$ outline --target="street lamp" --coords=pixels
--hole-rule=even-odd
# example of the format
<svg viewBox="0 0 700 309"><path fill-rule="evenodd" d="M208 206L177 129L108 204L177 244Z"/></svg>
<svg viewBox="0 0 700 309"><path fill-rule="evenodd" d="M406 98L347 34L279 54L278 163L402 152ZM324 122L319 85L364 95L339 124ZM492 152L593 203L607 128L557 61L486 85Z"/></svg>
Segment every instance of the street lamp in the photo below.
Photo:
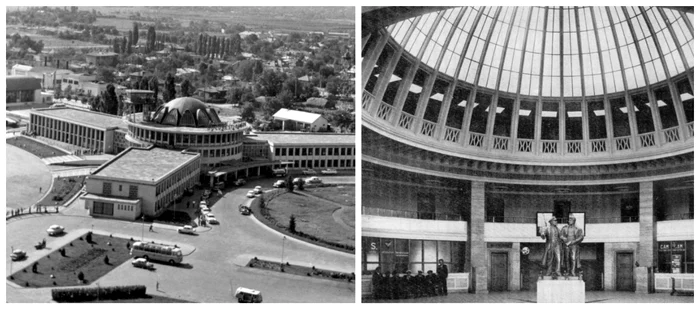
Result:
<svg viewBox="0 0 700 309"><path fill-rule="evenodd" d="M144 231L145 221L145 217L142 213L142 240L141 240L143 243L144 239Z"/></svg>
<svg viewBox="0 0 700 309"><path fill-rule="evenodd" d="M283 236L282 241L282 252L281 265L285 264L284 263L283 261L284 257L284 253L285 245L286 236Z"/></svg>

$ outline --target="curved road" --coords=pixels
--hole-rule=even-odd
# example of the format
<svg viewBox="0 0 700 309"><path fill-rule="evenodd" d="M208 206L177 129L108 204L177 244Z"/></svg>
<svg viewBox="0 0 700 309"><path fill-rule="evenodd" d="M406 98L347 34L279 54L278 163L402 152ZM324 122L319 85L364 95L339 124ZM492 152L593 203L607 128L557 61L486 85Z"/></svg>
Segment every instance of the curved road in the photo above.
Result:
<svg viewBox="0 0 700 309"><path fill-rule="evenodd" d="M252 256L278 262L282 257L282 236L251 217L239 215L237 206L248 201L244 194L256 185L270 186L270 179L262 179L229 191L211 209L221 223L210 228L197 228L201 231L197 236L178 234L174 227L156 227L154 232L145 232L146 241L151 239L167 243L176 243L185 248L197 247L195 251L183 261L189 267L176 267L158 264L155 272L134 268L126 262L96 282L101 285L146 284L149 293L198 302L234 302L231 291L240 286L256 289L263 292L265 302L354 302L355 284L265 271L243 267ZM29 255L29 260L13 265L15 271L48 253L48 250L42 250L40 256L33 248L34 243L45 237L49 248L58 249L61 244L94 227L96 232L130 235L136 239L141 238L141 223L106 219L96 219L86 216L82 200L77 200L59 215L38 215L8 222L6 226L7 234L6 252L11 252L11 247L24 249ZM353 255L311 245L288 237L284 244L284 261L292 264L305 265L345 272L354 272L354 259ZM50 289L23 289L7 284L7 302L27 302L50 301ZM45 229L52 224L62 224L71 234L57 238L46 237ZM156 292L155 283L159 282L160 292ZM10 273L10 260L6 268Z"/></svg>

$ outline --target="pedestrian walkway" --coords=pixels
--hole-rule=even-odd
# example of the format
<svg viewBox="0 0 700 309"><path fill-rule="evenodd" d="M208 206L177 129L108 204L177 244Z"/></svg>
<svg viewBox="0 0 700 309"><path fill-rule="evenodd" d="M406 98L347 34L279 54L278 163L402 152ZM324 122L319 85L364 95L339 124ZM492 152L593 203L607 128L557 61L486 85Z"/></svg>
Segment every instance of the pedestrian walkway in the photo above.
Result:
<svg viewBox="0 0 700 309"><path fill-rule="evenodd" d="M59 170L51 171L55 178L56 177L66 177L81 176L85 176L90 174L97 167L91 167L87 168L77 168L71 169Z"/></svg>
<svg viewBox="0 0 700 309"><path fill-rule="evenodd" d="M73 155L66 155L62 156L52 157L42 159L43 162L48 165L60 164L70 162L74 162L83 160L83 159L77 156Z"/></svg>

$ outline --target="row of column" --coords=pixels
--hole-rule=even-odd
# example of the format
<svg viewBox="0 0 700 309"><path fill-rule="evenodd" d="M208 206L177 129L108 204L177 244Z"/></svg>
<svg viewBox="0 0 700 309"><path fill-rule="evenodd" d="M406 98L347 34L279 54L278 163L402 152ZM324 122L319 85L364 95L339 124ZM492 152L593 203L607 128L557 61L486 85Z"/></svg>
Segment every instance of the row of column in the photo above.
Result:
<svg viewBox="0 0 700 309"><path fill-rule="evenodd" d="M162 132L143 128L136 126L130 126L130 134L134 137L144 141L156 143L173 144L179 146L216 146L224 144L233 144L242 142L242 132L235 132L224 134L191 134Z"/></svg>
<svg viewBox="0 0 700 309"><path fill-rule="evenodd" d="M402 81L393 102L386 102L394 107L392 115L384 119L396 127L399 121L404 101L420 65L419 61L404 51L400 44L392 40L386 30L382 29L372 34L379 37L367 41L368 49L363 61L363 88L365 88L383 50L388 47L394 50L390 58L385 61L372 92L371 102L365 108L370 115L375 116L379 113L383 98L395 69L402 56L413 61ZM444 140L450 127L446 126L449 108L459 80L455 77L448 77L450 81L444 95L435 129L430 131L433 139ZM422 89L414 116L416 118L410 129L417 135L422 129L422 115L427 107L434 84L441 73L436 69L426 67L429 75ZM669 88L676 117L679 124L678 132L682 141L694 135L689 127L679 92L674 82L668 77L662 85ZM655 93L648 84L644 87L652 112L656 145L660 145L663 140L661 119ZM614 138L612 116L608 93L603 96L608 144L607 152L614 151L612 142ZM497 108L490 108L488 115L486 136L484 142L485 147L492 148L493 130L497 112ZM468 138L472 109L465 107L458 143L465 144ZM541 95L537 100L537 107L535 117L535 144L539 145L541 139L542 121L541 113L543 101ZM565 141L565 119L566 111L563 98L554 98L559 100L559 141L562 146ZM514 139L517 135L519 115L520 94L515 97L511 122L511 133L509 138ZM628 112L630 136L634 142L630 146L634 149L642 147L644 143L637 143L638 135L635 113ZM588 115L586 96L580 98L581 102L583 141L589 140ZM471 91L467 106L473 106L479 86L465 84L461 87ZM626 89L623 94L628 111L635 111L630 92ZM499 91L491 96L490 106L497 106ZM427 47L427 39L419 52L418 60ZM517 147L511 147L512 152Z"/></svg>
<svg viewBox="0 0 700 309"><path fill-rule="evenodd" d="M97 129L42 116L34 114L31 118L31 128L33 132L40 136L85 148L92 149L96 149L100 151L104 151L104 139L105 131Z"/></svg>
<svg viewBox="0 0 700 309"><path fill-rule="evenodd" d="M650 276L650 271L657 262L656 241L656 228L653 203L654 196L653 181L640 182L639 199L639 242L635 258L638 263L635 267L635 277L636 293L650 293L653 285ZM472 291L478 294L483 293L488 293L488 285L489 269L487 245L484 237L485 227L485 206L486 201L485 182L471 181L471 218L467 241L470 245L469 252L472 280L470 286ZM603 263L615 263L607 260Z"/></svg>

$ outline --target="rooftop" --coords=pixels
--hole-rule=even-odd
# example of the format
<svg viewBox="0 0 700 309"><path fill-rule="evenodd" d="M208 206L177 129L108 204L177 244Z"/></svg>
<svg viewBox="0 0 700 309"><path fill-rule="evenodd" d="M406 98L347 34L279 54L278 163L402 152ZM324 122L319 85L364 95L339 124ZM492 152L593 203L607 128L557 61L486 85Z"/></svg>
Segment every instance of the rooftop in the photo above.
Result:
<svg viewBox="0 0 700 309"><path fill-rule="evenodd" d="M127 125L123 122L121 118L116 116L102 113L89 111L78 109L65 107L61 108L48 108L32 110L31 113L39 114L61 119L80 124L102 129L116 127L124 129L127 129Z"/></svg>
<svg viewBox="0 0 700 309"><path fill-rule="evenodd" d="M108 57L117 56L118 54L111 52L92 52L94 53L89 53L85 56L103 57Z"/></svg>
<svg viewBox="0 0 700 309"><path fill-rule="evenodd" d="M310 124L313 123L323 116L318 114L282 108L272 116L277 120L291 120Z"/></svg>
<svg viewBox="0 0 700 309"><path fill-rule="evenodd" d="M353 134L312 133L300 133L296 132L274 133L258 132L257 135L251 135L245 136L249 139L256 140L266 140L270 143L277 146L282 145L321 145L325 144L330 145L355 145L355 135Z"/></svg>
<svg viewBox="0 0 700 309"><path fill-rule="evenodd" d="M6 87L7 91L33 90L41 89L40 80L36 78L27 76L6 76Z"/></svg>
<svg viewBox="0 0 700 309"><path fill-rule="evenodd" d="M99 167L92 175L97 176L121 179L126 179L132 181L148 182L154 184L174 170L198 158L199 154L153 147L149 149L132 147L126 150L116 157Z"/></svg>

